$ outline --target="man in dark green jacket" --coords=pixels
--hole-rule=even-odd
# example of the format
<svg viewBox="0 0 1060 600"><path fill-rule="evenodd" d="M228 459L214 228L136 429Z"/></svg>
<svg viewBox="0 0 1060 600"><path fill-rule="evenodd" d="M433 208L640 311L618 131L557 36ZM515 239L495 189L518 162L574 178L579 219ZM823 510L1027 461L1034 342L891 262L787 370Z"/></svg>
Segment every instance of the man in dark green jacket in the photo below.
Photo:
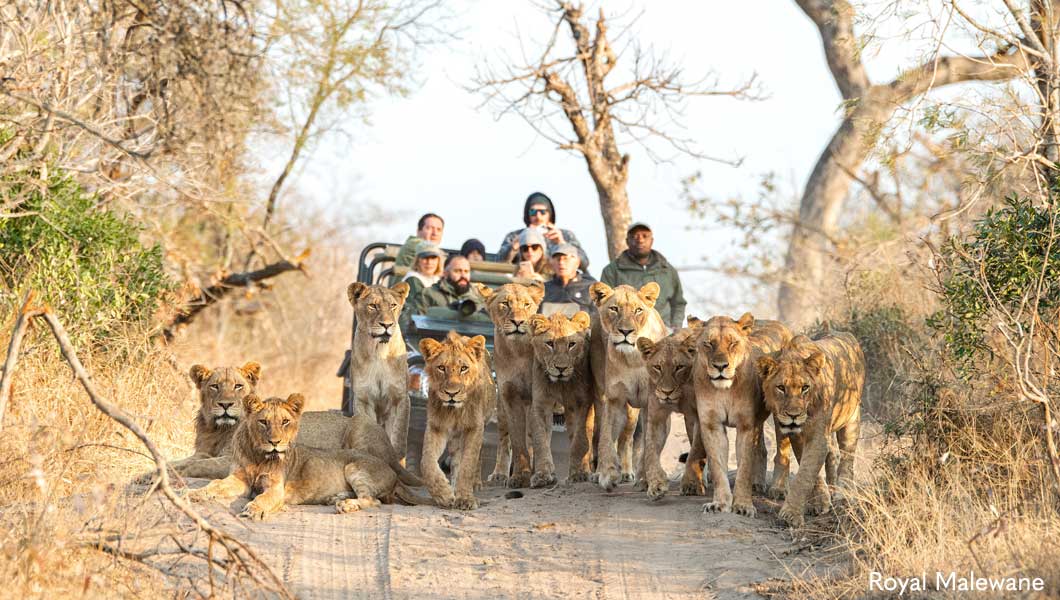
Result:
<svg viewBox="0 0 1060 600"><path fill-rule="evenodd" d="M654 281L660 286L660 293L655 307L667 325L672 329L680 328L684 322L686 304L677 270L670 264L662 254L652 249L653 241L652 231L648 225L639 222L631 225L627 232L627 249L604 269L600 280L612 287L625 284L638 289L647 283Z"/></svg>

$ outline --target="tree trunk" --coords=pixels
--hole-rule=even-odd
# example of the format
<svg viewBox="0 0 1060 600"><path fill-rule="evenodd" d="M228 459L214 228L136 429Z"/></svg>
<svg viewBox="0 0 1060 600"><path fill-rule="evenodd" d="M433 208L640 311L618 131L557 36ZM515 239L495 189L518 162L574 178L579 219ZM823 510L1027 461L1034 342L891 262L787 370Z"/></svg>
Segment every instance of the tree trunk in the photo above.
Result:
<svg viewBox="0 0 1060 600"><path fill-rule="evenodd" d="M608 250L609 260L613 260L621 254L626 248L626 232L632 221L627 192L625 184L606 186L599 181L595 181L598 193L601 213L604 223Z"/></svg>

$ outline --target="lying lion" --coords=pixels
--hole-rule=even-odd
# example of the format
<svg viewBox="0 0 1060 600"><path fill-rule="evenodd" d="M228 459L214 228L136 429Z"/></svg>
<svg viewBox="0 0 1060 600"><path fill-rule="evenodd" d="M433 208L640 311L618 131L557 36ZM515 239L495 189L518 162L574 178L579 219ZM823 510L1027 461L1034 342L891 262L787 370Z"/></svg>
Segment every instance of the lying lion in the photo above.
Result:
<svg viewBox="0 0 1060 600"><path fill-rule="evenodd" d="M857 340L848 332L827 333L814 341L802 335L795 338L774 354L760 357L757 362L765 393L766 404L772 413L780 434L790 438L800 468L793 482L789 485L785 501L779 513L781 519L794 526L801 526L807 508L814 514L826 513L831 509L830 484L841 487L852 482L854 461L860 430L860 403L865 377L864 356ZM829 438L834 434L838 443L840 456L837 469ZM821 471L826 462L828 477ZM812 491L813 499L806 507Z"/></svg>
<svg viewBox="0 0 1060 600"><path fill-rule="evenodd" d="M293 394L286 399L274 398L262 400L252 393L243 400L246 417L237 428L233 441L234 467L229 477L212 481L204 487L191 492L188 497L195 501L232 498L247 495L253 498L240 513L241 517L260 519L284 509L285 505L310 504L333 504L340 514L380 506L380 500L391 501L398 500L412 504L430 503L405 487L419 485L420 481L403 469L397 472L378 457L352 450L311 448L294 442L298 433L304 398L299 394Z"/></svg>

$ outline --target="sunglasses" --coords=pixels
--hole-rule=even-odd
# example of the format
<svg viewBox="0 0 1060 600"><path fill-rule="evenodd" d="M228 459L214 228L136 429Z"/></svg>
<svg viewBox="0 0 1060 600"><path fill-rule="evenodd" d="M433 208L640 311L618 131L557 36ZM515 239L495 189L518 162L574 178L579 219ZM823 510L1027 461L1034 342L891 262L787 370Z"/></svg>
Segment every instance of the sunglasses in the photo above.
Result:
<svg viewBox="0 0 1060 600"><path fill-rule="evenodd" d="M546 214L550 213L548 209L531 209L527 212L529 216L534 216L539 215Z"/></svg>

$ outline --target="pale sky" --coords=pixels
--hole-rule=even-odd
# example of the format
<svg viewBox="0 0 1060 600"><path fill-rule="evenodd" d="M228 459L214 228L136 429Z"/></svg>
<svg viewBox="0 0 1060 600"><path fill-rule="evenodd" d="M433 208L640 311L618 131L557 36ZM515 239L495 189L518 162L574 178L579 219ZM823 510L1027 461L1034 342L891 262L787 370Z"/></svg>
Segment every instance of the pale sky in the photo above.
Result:
<svg viewBox="0 0 1060 600"><path fill-rule="evenodd" d="M400 214L397 224L377 228L372 234L398 243L414 232L417 215L427 211L440 213L447 221L443 246L457 248L468 237L479 237L490 251L496 251L505 233L522 225L520 208L531 191L543 191L555 201L559 227L574 230L591 258L590 273L597 278L607 261L604 231L594 186L581 156L556 149L516 115L496 120L490 109L480 108L482 98L466 91L476 68L503 48L516 48L518 29L529 47L535 49L552 30L548 18L524 1L467 2L460 15L461 39L423 53L417 86L407 98L382 98L370 104L371 125L349 125L350 137L336 136L325 141L295 182L302 192L322 200L355 205L366 202ZM733 253L734 240L723 232L707 233L689 229L690 217L680 199L681 179L702 170L701 189L717 199L755 196L762 173L775 172L783 185L799 192L836 126L839 96L825 64L817 29L789 0L695 1L629 1L605 2L614 15L642 13L634 28L643 46L653 45L681 65L689 81L715 70L724 82L735 83L756 72L769 99L755 103L722 98L692 98L684 119L687 129L678 133L696 139L704 153L745 158L739 168L681 157L672 164L653 164L642 148L628 143L621 149L632 155L629 189L633 219L648 222L655 231L656 247L676 266L719 265L719 256ZM708 301L719 276L707 270L682 273L690 314L703 315L753 308L732 297L728 304ZM870 73L890 78L900 61L878 55L869 58Z"/></svg>

